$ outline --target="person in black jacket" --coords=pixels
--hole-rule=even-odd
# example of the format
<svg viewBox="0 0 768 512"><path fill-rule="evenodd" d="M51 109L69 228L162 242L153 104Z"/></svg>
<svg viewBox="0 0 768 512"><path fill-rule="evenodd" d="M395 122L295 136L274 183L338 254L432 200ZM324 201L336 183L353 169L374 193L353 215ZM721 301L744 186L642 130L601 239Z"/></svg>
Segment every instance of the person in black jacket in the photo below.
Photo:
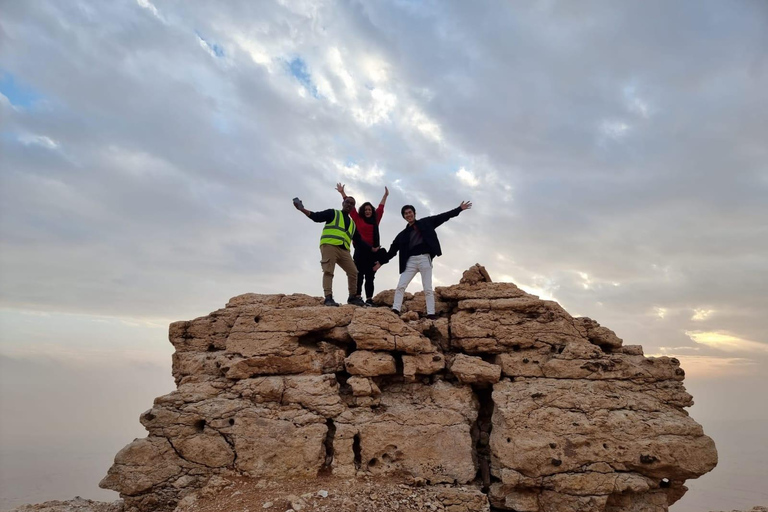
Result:
<svg viewBox="0 0 768 512"><path fill-rule="evenodd" d="M432 259L442 254L440 244L435 229L451 218L458 216L461 212L470 208L472 203L463 201L459 207L440 214L416 220L416 209L411 205L402 206L401 214L408 224L405 229L396 236L389 250L379 257L380 264L375 265L374 270L378 270L382 264L387 263L399 252L399 266L400 278L396 290L392 310L399 315L406 288L416 274L420 272L425 294L427 313L427 318L436 319L434 294L432 283Z"/></svg>

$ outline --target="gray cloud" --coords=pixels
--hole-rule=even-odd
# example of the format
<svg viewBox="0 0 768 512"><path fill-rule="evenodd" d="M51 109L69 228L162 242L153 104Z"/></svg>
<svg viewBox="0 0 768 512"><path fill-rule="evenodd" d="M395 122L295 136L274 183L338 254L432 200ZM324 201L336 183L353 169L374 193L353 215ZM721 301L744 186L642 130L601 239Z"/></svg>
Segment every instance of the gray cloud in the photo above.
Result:
<svg viewBox="0 0 768 512"><path fill-rule="evenodd" d="M766 8L760 3L539 3L532 4L396 2L386 5L351 2L274 4L230 2L221 5L123 2L81 2L77 6L43 2L13 2L3 8L1 68L43 98L27 109L3 100L2 299L5 307L141 317L188 318L221 306L230 296L249 291L319 293L316 241L318 229L291 209L289 199L298 194L312 210L335 206L339 200L332 186L342 180L359 199L378 200L386 183L392 191L382 232L387 241L400 229L399 205L413 202L421 215L444 211L469 198L476 207L442 229L446 255L439 262L437 278L446 285L477 260L497 275L508 276L616 329L629 342L643 342L650 351L682 344L696 348L684 331L720 331L765 344L766 234L766 149ZM385 266L378 280L379 289L393 287L397 271ZM698 308L713 311L705 320L689 320ZM292 76L290 65L301 60L305 77ZM458 178L459 168L477 181L474 187ZM659 319L654 308L678 312Z"/></svg>

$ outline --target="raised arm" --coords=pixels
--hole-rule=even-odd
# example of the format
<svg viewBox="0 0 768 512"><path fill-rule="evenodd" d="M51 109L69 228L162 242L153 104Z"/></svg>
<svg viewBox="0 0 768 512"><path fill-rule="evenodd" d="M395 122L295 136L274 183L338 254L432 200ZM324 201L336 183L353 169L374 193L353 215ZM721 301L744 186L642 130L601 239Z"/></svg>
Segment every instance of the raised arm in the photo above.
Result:
<svg viewBox="0 0 768 512"><path fill-rule="evenodd" d="M389 194L388 188L385 185L385 192L379 204L383 206L385 204Z"/></svg>
<svg viewBox="0 0 768 512"><path fill-rule="evenodd" d="M345 185L337 182L336 189L341 195L344 200L345 198L346 200L347 196L344 189Z"/></svg>

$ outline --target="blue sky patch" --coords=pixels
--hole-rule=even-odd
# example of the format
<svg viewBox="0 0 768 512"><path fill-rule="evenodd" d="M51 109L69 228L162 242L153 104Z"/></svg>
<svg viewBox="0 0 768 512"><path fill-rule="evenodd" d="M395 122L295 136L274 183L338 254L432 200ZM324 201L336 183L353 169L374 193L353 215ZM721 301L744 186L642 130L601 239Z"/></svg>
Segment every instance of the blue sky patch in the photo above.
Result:
<svg viewBox="0 0 768 512"><path fill-rule="evenodd" d="M216 43L214 43L205 38L197 31L196 34L201 42L218 58L222 58L226 55L223 47Z"/></svg>
<svg viewBox="0 0 768 512"><path fill-rule="evenodd" d="M315 98L319 97L317 89L315 85L311 80L311 76L307 69L306 63L300 57L296 57L287 64L291 73Z"/></svg>
<svg viewBox="0 0 768 512"><path fill-rule="evenodd" d="M43 97L34 90L25 84L19 83L12 74L0 69L0 91L10 102L13 106L27 108L31 107L35 102Z"/></svg>

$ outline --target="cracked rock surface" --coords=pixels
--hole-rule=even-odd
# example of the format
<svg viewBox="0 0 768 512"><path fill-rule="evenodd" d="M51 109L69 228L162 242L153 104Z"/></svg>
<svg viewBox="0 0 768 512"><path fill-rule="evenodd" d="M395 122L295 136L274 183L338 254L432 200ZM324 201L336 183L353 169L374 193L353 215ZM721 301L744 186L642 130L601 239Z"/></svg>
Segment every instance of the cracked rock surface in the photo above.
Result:
<svg viewBox="0 0 768 512"><path fill-rule="evenodd" d="M224 479L266 482L289 479L300 482L356 482L395 479L422 485L438 494L421 497L439 510L590 511L664 512L687 491L684 482L712 470L718 461L714 443L684 409L693 403L682 383L685 374L676 359L644 357L640 346L625 346L613 331L588 318L573 318L555 302L542 300L508 283L493 283L483 267L476 265L465 272L460 284L436 289L438 320L426 319L423 293L407 294L400 318L390 311L393 291L381 292L373 301L379 308L324 307L320 298L303 295L240 295L211 315L170 325L170 340L175 348L172 370L178 389L160 398L140 418L149 435L122 448L100 486L120 492L126 512L185 510Z"/></svg>

